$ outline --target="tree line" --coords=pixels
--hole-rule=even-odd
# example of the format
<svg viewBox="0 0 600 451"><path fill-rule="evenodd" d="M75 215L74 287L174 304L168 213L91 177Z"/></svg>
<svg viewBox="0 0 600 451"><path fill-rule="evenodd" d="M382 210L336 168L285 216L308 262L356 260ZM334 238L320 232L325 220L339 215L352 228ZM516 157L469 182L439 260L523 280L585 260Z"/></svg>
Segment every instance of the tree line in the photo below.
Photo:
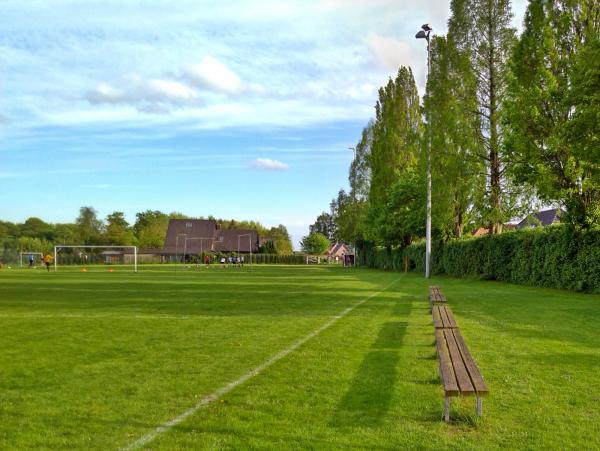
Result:
<svg viewBox="0 0 600 451"><path fill-rule="evenodd" d="M31 217L20 224L0 220L0 238L3 260L11 260L16 252L29 251L34 252L48 252L56 245L63 244L108 245L135 245L141 248L162 249L170 219L213 219L221 228L228 229L239 228L257 230L260 236L268 238L262 249L265 253L278 254L292 254L292 246L289 234L284 225L268 228L256 221L242 221L219 219L212 216L194 218L177 212L165 213L158 210L149 210L137 213L135 222L131 225L125 218L123 212L116 211L108 215L105 219L99 218L97 211L91 206L80 207L78 218L72 223L48 223L37 217Z"/></svg>
<svg viewBox="0 0 600 451"><path fill-rule="evenodd" d="M579 230L600 226L600 3L594 0L529 0L520 36L510 25L512 14L509 0L452 0L447 35L432 36L430 72L424 96L420 100L411 67L400 67L396 77L379 89L374 117L364 128L349 169L349 193L341 189L330 205L330 211L322 213L310 228L331 240L358 243L366 241L385 246L407 245L425 235L426 169L430 158L433 188L433 234L440 242L460 237L481 226L493 234L503 233L503 225L515 217L533 212L543 206L559 206L568 212L562 220Z"/></svg>

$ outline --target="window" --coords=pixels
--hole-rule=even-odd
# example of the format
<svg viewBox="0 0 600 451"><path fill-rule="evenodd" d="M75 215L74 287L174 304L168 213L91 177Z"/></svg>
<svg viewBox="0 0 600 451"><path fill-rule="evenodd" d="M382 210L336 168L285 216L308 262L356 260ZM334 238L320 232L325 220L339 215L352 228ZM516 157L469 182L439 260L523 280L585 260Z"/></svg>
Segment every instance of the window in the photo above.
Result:
<svg viewBox="0 0 600 451"><path fill-rule="evenodd" d="M191 229L193 224L191 223L193 222L186 222L186 226L184 226L188 229Z"/></svg>

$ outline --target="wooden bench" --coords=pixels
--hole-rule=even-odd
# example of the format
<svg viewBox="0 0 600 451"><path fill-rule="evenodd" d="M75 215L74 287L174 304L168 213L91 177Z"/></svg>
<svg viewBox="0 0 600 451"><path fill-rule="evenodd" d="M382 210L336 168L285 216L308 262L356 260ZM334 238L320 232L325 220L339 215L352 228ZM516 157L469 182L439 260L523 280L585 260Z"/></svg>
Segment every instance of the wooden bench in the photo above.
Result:
<svg viewBox="0 0 600 451"><path fill-rule="evenodd" d="M468 395L476 397L476 416L482 416L482 396L488 395L488 388L458 329L448 328L444 329L439 328L435 330L437 352L439 359L439 368L445 394L444 411L444 421L449 422L450 406L450 397Z"/></svg>
<svg viewBox="0 0 600 451"><path fill-rule="evenodd" d="M453 329L458 328L457 323L449 306L442 304L437 304L432 307L433 324L436 329Z"/></svg>
<svg viewBox="0 0 600 451"><path fill-rule="evenodd" d="M431 310L435 304L441 304L446 303L446 299L445 297L438 286L430 286L429 289L429 299Z"/></svg>

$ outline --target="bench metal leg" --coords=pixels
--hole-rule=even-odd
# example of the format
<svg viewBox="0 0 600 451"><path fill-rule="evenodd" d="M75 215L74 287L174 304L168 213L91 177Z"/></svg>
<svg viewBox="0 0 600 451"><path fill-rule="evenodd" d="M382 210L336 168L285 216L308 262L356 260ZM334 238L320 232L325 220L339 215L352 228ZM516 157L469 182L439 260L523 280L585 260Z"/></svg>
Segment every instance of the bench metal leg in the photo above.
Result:
<svg viewBox="0 0 600 451"><path fill-rule="evenodd" d="M476 397L476 415L479 417L483 416L482 415L482 403L483 399L480 397Z"/></svg>
<svg viewBox="0 0 600 451"><path fill-rule="evenodd" d="M444 402L444 420L445 422L449 422L450 418L449 416L450 414L450 397L446 396Z"/></svg>

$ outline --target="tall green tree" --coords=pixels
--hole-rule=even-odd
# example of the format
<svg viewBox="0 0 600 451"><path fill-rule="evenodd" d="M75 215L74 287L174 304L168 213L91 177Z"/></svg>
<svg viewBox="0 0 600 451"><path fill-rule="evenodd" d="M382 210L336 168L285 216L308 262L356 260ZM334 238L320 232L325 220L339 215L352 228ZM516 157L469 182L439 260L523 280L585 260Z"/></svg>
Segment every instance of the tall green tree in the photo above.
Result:
<svg viewBox="0 0 600 451"><path fill-rule="evenodd" d="M579 226L588 227L600 223L600 147L599 143L600 103L600 58L598 47L600 24L600 3L590 0L531 0L526 13L523 32L512 54L510 85L505 118L509 133L506 147L512 162L511 171L517 182L533 185L542 201L563 204L567 209L567 220Z"/></svg>
<svg viewBox="0 0 600 451"><path fill-rule="evenodd" d="M389 220L391 216L387 209L389 198L390 187L406 175L413 181L412 173L417 165L419 154L419 138L421 131L421 114L417 89L411 68L401 67L395 80L389 80L387 85L379 90L379 98L375 108L376 116L373 128L373 138L370 158L371 172L371 179L368 198L368 209L365 222L369 224L369 229L365 232L368 238L380 243L389 245L398 243L398 235Z"/></svg>
<svg viewBox="0 0 600 451"><path fill-rule="evenodd" d="M136 221L133 227L139 246L145 248L162 248L164 245L164 241L168 227L169 215L157 210L156 211L149 210L136 214Z"/></svg>
<svg viewBox="0 0 600 451"><path fill-rule="evenodd" d="M334 240L336 226L335 223L335 218L331 214L326 212L322 212L316 219L314 223L309 226L310 233L319 233L325 236L330 240Z"/></svg>
<svg viewBox="0 0 600 451"><path fill-rule="evenodd" d="M350 191L347 195L344 190L340 190L337 200L336 235L337 240L348 243L354 243L365 240L366 228L366 214L371 181L371 152L373 140L375 122L371 119L362 132L361 138L354 148L354 157L350 166L348 179L350 187Z"/></svg>
<svg viewBox="0 0 600 451"><path fill-rule="evenodd" d="M54 231L54 227L41 219L36 217L29 217L20 227L20 235L33 238L36 238L53 241L55 232Z"/></svg>
<svg viewBox="0 0 600 451"><path fill-rule="evenodd" d="M373 120L370 120L366 127L362 130L361 138L354 148L354 157L349 170L349 174L350 196L357 201L364 201L368 198L371 181L371 151L373 142L374 128L375 124Z"/></svg>
<svg viewBox="0 0 600 451"><path fill-rule="evenodd" d="M472 210L477 201L478 194L485 185L485 179L482 175L485 168L480 157L479 124L479 116L472 113L477 109L474 73L470 70L468 52L462 47L461 34L454 33L454 29L463 30L451 25L461 17L453 14L450 24L448 38L436 36L431 43L431 66L424 103L425 116L428 120L424 146L428 135L431 140L431 150L433 209L434 228L441 238L461 237L465 228L469 223ZM465 2L451 2L454 11L457 3L461 5Z"/></svg>
<svg viewBox="0 0 600 451"><path fill-rule="evenodd" d="M480 157L487 167L487 183L485 189L484 219L488 222L492 233L502 233L502 223L510 218L513 201L505 174L506 168L505 156L503 150L504 131L501 122L507 86L508 60L516 31L510 26L512 15L509 0L470 0L462 9L467 12L466 21L461 18L456 21L466 27L463 32L467 40L470 63L475 79L476 101L476 113L479 117L479 136L481 147Z"/></svg>
<svg viewBox="0 0 600 451"><path fill-rule="evenodd" d="M106 220L105 243L111 245L133 245L135 241L133 230L125 219L124 216L124 212L116 211L107 216Z"/></svg>
<svg viewBox="0 0 600 451"><path fill-rule="evenodd" d="M78 238L81 244L87 244L92 245L101 243L103 228L103 223L98 217L97 212L92 206L84 206L80 208L79 215L76 220L78 234Z"/></svg>
<svg viewBox="0 0 600 451"><path fill-rule="evenodd" d="M293 250L291 238L286 227L282 224L275 227L271 227L268 231L265 232L268 237L270 237L273 244L275 253L280 254L291 254Z"/></svg>
<svg viewBox="0 0 600 451"><path fill-rule="evenodd" d="M323 235L319 233L310 233L309 235L304 237L301 241L301 247L304 252L310 254L317 255L321 255L325 253L329 248L330 244L329 240Z"/></svg>

